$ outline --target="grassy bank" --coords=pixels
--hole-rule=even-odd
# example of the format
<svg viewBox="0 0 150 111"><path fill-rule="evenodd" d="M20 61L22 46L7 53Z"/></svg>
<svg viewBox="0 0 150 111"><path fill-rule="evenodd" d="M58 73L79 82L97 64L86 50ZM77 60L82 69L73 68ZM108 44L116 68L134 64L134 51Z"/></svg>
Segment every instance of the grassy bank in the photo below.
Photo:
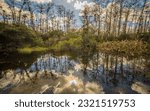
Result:
<svg viewBox="0 0 150 111"><path fill-rule="evenodd" d="M19 48L17 49L19 53L24 53L29 54L33 52L43 52L48 50L49 49L45 47L41 47L37 46L38 47L29 47Z"/></svg>

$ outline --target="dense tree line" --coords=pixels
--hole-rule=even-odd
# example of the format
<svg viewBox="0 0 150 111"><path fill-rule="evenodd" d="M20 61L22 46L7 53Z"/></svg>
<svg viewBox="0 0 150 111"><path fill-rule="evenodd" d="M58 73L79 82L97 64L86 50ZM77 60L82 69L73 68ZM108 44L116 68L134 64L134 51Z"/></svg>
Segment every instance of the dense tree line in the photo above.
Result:
<svg viewBox="0 0 150 111"><path fill-rule="evenodd" d="M93 0L93 5L85 4L81 11L80 17L83 24L81 24L81 30L88 29L87 31L91 28L96 36L103 38L108 39L108 36L114 37L115 36L119 36L125 34L139 33L150 32L150 3L146 0L97 0ZM74 26L75 26L75 18L74 11L69 10L65 6L61 5L57 5L52 2L40 3L36 3L32 1L28 0L5 0L6 5L7 3L7 8L1 3L0 7L1 21L3 20L4 23L13 23L24 24L31 27L35 30L37 30L43 32L47 32L53 30L58 30L67 31Z"/></svg>

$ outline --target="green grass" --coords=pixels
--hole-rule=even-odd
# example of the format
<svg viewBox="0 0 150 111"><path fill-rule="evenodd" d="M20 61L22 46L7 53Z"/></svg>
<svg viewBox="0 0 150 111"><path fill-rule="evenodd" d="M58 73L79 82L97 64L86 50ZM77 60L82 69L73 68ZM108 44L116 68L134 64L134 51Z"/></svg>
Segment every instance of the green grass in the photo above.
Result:
<svg viewBox="0 0 150 111"><path fill-rule="evenodd" d="M42 47L25 47L23 48L19 48L18 51L20 53L28 53L29 54L33 52L43 52L48 50L48 48Z"/></svg>

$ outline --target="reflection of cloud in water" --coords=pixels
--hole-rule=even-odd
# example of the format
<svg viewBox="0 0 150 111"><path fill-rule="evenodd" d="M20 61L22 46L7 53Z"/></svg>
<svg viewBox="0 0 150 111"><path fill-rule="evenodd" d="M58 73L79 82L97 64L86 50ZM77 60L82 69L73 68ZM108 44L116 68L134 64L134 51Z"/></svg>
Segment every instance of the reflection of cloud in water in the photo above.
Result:
<svg viewBox="0 0 150 111"><path fill-rule="evenodd" d="M103 86L106 93L111 93L119 91L117 92L120 93L136 93L131 89L131 85L136 81L144 82L144 77L140 71L143 70L144 66L140 63L145 61L138 60L137 59L135 64L134 61L135 60L126 60L125 57L122 66L123 64L123 73L121 73L121 62L119 57L118 56L118 60L116 72L115 71L115 63L110 63L110 60L108 63L108 71L106 68L106 61L104 61L105 57L106 56L101 55L98 60L99 60L99 62L97 66L93 66L93 62L91 59L90 61L86 71L87 71L86 75L83 74L83 65L77 57L76 59L78 60L73 60L68 56L60 56L58 57L51 54L47 54L40 57L32 64L30 68L28 68L28 71L34 72L39 71L45 72L46 71L47 73L51 72L55 74L58 74L67 75L71 74L76 77L81 78L79 79L85 82L95 82L98 84ZM77 80L71 79L69 83L72 84L78 84ZM115 60L114 56L112 59L114 59L113 61ZM140 68L138 68L139 66L140 64ZM19 71L19 69L16 70ZM94 61L96 60L95 58Z"/></svg>
<svg viewBox="0 0 150 111"><path fill-rule="evenodd" d="M102 87L98 85L94 82L90 83L92 82L86 82L86 83L84 82L79 78L75 76L71 75L67 76L64 76L64 80L60 82L60 86L55 89L54 93L59 94L67 94L65 93L70 94L95 94L104 93L103 90L103 88Z"/></svg>

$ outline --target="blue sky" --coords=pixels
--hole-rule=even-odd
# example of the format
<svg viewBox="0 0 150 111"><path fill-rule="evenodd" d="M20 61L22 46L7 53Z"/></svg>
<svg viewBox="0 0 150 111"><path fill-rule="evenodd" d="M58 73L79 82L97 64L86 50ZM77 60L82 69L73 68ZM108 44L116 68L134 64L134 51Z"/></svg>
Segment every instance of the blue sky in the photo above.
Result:
<svg viewBox="0 0 150 111"><path fill-rule="evenodd" d="M84 4L87 4L92 2L92 0L30 0L38 3L51 2L52 2L56 5L64 5L66 9L70 9L70 10L74 11L75 19L78 21L76 23L77 27L80 26L81 22L79 18L79 15L80 11Z"/></svg>

